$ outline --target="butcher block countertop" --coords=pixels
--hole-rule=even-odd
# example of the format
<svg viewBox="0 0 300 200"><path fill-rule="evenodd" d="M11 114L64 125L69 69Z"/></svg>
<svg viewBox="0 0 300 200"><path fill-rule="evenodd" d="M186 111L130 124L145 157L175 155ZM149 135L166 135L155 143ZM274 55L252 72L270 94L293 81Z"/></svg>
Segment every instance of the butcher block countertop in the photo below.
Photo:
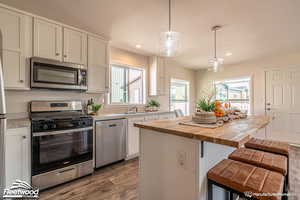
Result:
<svg viewBox="0 0 300 200"><path fill-rule="evenodd" d="M181 122L190 122L192 117L185 117L173 119L151 121L147 122L143 122L135 123L135 126L141 128L160 132L184 137L223 145L239 148L250 139L252 134L256 133L259 129L263 128L269 124L273 117L267 116L258 116L252 115L245 119L234 120L234 121L227 123L220 127L212 129L193 126L184 125L178 124Z"/></svg>

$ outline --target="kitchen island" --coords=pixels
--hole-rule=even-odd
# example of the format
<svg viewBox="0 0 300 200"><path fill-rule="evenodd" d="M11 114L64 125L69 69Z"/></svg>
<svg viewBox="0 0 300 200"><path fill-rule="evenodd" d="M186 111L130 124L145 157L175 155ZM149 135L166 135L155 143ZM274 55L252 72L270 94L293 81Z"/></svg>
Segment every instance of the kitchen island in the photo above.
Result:
<svg viewBox="0 0 300 200"><path fill-rule="evenodd" d="M209 169L225 158L237 148L241 147L246 142L257 132L268 125L272 118L264 116L249 116L247 119L235 120L215 129L183 125L179 123L191 121L191 117L186 117L174 119L150 121L151 122L136 123L135 126L140 128L140 168L139 193L140 200L207 200L207 188L206 175ZM216 199L220 200L225 199L225 192L221 189L216 187L214 190Z"/></svg>

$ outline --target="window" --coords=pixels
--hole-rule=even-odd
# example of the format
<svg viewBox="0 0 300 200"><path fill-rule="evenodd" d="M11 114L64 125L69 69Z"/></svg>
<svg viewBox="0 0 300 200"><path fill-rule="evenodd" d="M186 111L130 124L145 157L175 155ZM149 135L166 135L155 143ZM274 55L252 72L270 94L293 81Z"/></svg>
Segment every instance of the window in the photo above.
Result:
<svg viewBox="0 0 300 200"><path fill-rule="evenodd" d="M245 78L243 79L236 79L223 81L219 81L215 82L216 95L216 99L222 101L230 102L231 103L231 107L235 107L239 109L248 111L249 114L251 112L250 95L250 87L251 79L249 78Z"/></svg>
<svg viewBox="0 0 300 200"><path fill-rule="evenodd" d="M189 113L189 82L181 80L171 79L170 94L170 110L173 111L177 109L179 109L182 111L184 115L188 115Z"/></svg>
<svg viewBox="0 0 300 200"><path fill-rule="evenodd" d="M110 100L112 104L116 103L117 104L143 104L144 102L144 71L145 70L126 66L114 64L111 67L111 91Z"/></svg>

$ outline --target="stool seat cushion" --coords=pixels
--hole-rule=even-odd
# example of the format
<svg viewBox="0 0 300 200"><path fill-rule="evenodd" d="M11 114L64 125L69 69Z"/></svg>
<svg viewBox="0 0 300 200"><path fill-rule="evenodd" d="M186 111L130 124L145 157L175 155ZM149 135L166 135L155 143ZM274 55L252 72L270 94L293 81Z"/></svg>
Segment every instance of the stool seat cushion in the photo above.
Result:
<svg viewBox="0 0 300 200"><path fill-rule="evenodd" d="M281 142L277 141L260 139L255 138L251 138L246 144L245 142L245 147L259 150L271 152L288 156L289 154L289 144L285 142Z"/></svg>
<svg viewBox="0 0 300 200"><path fill-rule="evenodd" d="M208 179L231 189L242 193L246 192L259 193L268 193L270 194L283 193L284 177L283 175L277 172L272 171L237 161L229 159L225 159L219 163L208 172ZM282 196L277 196L275 195L271 196L267 196L257 195L253 194L255 198L261 200L280 200Z"/></svg>
<svg viewBox="0 0 300 200"><path fill-rule="evenodd" d="M243 162L250 164L270 170L279 172L280 173L285 176L287 175L287 157L285 156L267 152L252 149L244 148L240 148L236 150L231 154L230 153L229 159L230 159Z"/></svg>

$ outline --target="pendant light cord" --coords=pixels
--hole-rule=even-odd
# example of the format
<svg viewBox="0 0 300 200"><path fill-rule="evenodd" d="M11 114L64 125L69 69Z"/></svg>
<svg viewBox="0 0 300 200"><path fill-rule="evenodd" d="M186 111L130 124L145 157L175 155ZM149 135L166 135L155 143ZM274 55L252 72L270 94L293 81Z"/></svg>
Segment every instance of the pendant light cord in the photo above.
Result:
<svg viewBox="0 0 300 200"><path fill-rule="evenodd" d="M217 58L217 45L216 42L217 44L216 37L216 31L217 31L215 28L214 33L214 57Z"/></svg>
<svg viewBox="0 0 300 200"><path fill-rule="evenodd" d="M171 30L171 0L169 0L169 33Z"/></svg>

